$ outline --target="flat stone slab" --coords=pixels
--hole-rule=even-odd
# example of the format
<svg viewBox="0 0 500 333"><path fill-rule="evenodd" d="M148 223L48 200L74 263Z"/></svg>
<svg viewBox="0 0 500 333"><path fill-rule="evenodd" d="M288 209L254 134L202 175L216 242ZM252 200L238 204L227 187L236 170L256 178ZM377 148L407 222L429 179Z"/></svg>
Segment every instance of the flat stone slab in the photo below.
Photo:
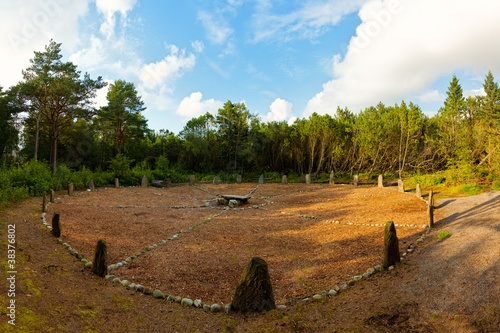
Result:
<svg viewBox="0 0 500 333"><path fill-rule="evenodd" d="M223 198L229 201L231 200L235 200L241 203L247 203L247 202L250 197L248 196L230 195L222 195Z"/></svg>

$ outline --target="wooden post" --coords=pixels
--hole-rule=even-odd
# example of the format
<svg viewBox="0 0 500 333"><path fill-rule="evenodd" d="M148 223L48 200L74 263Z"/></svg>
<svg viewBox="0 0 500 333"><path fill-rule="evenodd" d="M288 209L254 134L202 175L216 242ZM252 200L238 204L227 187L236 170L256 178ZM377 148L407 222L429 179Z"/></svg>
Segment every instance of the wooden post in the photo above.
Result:
<svg viewBox="0 0 500 333"><path fill-rule="evenodd" d="M433 191L431 189L429 193L428 204L428 213L429 221L428 226L429 228L433 228L434 226L434 218L433 213L434 209L433 205L434 205Z"/></svg>

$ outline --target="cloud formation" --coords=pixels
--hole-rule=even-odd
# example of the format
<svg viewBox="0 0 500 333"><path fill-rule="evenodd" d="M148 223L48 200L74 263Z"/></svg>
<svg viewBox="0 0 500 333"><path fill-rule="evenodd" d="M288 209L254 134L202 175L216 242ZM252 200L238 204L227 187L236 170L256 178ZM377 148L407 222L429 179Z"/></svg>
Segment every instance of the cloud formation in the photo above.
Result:
<svg viewBox="0 0 500 333"><path fill-rule="evenodd" d="M215 115L218 111L218 109L223 107L223 102L212 99L202 100L202 92L194 92L188 97L186 97L181 101L175 113L185 119L191 119L206 114L207 112Z"/></svg>
<svg viewBox="0 0 500 333"><path fill-rule="evenodd" d="M270 106L270 112L263 116L261 118L263 122L270 122L275 121L280 122L289 119L292 115L292 108L293 104L283 99L277 98Z"/></svg>
<svg viewBox="0 0 500 333"><path fill-rule="evenodd" d="M500 30L500 22L497 18L497 14L500 10L500 2L488 0L467 1L445 0L440 1L424 0L374 0L363 5L358 14L362 21L356 31L356 36L351 38L345 57L336 56L333 67L334 79L323 85L323 90L309 101L303 116L309 116L313 111L321 114L334 112L337 106L346 106L355 112L381 101L387 104L392 104L416 95L430 98L425 89L443 75L449 75L456 71L476 72L489 70L496 71L500 70L500 43L493 42L492 33Z"/></svg>
<svg viewBox="0 0 500 333"><path fill-rule="evenodd" d="M120 13L122 18L122 22L126 22L127 13L133 9L137 2L137 0L95 0L96 7L99 12L102 13L105 19L101 25L100 31L107 39L111 38L114 34L116 22L116 14Z"/></svg>

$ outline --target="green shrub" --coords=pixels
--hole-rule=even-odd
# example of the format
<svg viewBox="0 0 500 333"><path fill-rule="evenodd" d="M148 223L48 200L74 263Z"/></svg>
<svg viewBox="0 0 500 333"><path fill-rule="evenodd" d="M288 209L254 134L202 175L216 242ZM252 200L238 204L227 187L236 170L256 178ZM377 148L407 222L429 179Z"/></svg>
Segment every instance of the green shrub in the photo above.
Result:
<svg viewBox="0 0 500 333"><path fill-rule="evenodd" d="M21 168L17 169L12 169L11 178L11 186L20 188L23 187L27 188L30 195L42 195L44 191L50 191L53 186L53 177L48 165L42 162L33 160L23 164Z"/></svg>

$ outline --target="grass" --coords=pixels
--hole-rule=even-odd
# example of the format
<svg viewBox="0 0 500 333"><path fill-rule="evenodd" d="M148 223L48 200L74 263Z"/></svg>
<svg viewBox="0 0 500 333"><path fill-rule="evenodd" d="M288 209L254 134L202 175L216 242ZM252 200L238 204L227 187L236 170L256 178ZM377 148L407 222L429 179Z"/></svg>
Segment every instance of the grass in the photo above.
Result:
<svg viewBox="0 0 500 333"><path fill-rule="evenodd" d="M437 237L438 237L439 240L443 240L443 239L451 236L452 235L451 233L446 231L443 231L439 233Z"/></svg>

